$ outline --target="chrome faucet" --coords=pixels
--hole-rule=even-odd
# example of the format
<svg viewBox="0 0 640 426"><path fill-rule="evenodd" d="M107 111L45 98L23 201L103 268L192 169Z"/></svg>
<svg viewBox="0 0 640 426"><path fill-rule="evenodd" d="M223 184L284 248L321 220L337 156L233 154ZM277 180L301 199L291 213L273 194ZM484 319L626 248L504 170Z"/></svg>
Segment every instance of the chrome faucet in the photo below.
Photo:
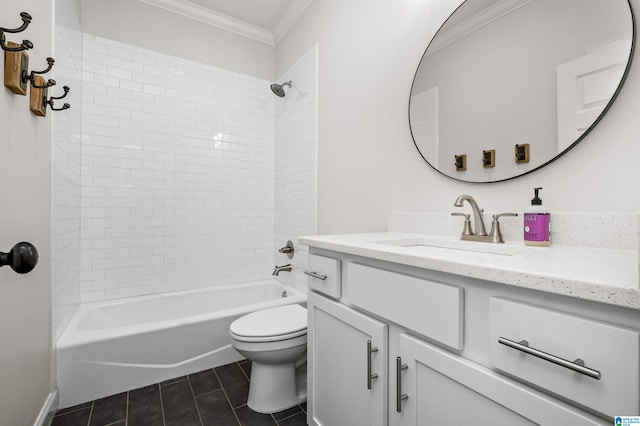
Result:
<svg viewBox="0 0 640 426"><path fill-rule="evenodd" d="M480 209L477 203L473 197L467 194L459 195L454 204L455 207L462 207L464 202L467 201L471 206L474 217L474 228L476 232L471 231L471 235L482 236L487 236L482 215L484 209Z"/></svg>
<svg viewBox="0 0 640 426"><path fill-rule="evenodd" d="M493 220L491 230L489 234L486 233L483 217L483 211L478 205L473 197L467 194L463 194L456 199L454 206L459 207L463 206L464 201L467 201L471 206L474 217L474 228L472 228L468 214L458 213L450 213L454 216L462 216L465 218L464 229L461 235L460 239L473 241L497 243L504 243L500 229L499 218L505 216L517 217L517 213L505 213L493 215ZM476 228L476 232L472 231Z"/></svg>
<svg viewBox="0 0 640 426"><path fill-rule="evenodd" d="M291 269L291 264L286 264L288 265L284 265L280 266L276 265L272 275L277 276L278 276L280 272L284 271L287 272L291 272L292 268Z"/></svg>

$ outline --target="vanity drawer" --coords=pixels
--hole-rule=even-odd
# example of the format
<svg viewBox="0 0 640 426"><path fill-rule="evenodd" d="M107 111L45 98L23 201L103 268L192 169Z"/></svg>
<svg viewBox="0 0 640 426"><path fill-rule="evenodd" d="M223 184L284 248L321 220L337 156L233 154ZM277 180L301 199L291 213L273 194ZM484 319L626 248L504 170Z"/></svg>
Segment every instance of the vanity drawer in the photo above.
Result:
<svg viewBox="0 0 640 426"><path fill-rule="evenodd" d="M637 415L640 411L640 332L568 314L498 298L490 298L490 362L492 366L518 378L608 416L625 415ZM580 368L581 361L575 360L582 360L587 370Z"/></svg>
<svg viewBox="0 0 640 426"><path fill-rule="evenodd" d="M341 260L314 254L308 254L307 267L305 273L307 276L307 286L311 289L337 299L341 297L341 275L340 270Z"/></svg>
<svg viewBox="0 0 640 426"><path fill-rule="evenodd" d="M349 303L376 314L397 324L455 349L463 349L463 289L424 279L359 264L347 263L347 292L346 297Z"/></svg>

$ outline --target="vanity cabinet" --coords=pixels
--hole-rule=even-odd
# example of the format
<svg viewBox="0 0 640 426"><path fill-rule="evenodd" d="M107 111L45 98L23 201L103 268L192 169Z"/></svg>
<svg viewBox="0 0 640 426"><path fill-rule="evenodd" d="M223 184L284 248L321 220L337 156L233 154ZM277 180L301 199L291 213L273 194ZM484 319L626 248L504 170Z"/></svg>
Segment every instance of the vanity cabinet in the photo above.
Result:
<svg viewBox="0 0 640 426"><path fill-rule="evenodd" d="M490 303L489 349L491 366L529 383L546 389L578 404L612 416L627 413L640 414L640 333L636 330L592 320L583 317L512 300L492 297Z"/></svg>
<svg viewBox="0 0 640 426"><path fill-rule="evenodd" d="M589 336L593 329L598 342L617 345L626 355L614 357L612 362L590 350L584 350L587 366L595 362L607 373L607 383L572 371L556 371L557 364L540 365L527 354L502 352L504 344L497 350L491 346L496 333L510 335L514 324L523 324L534 330L543 320L532 315L521 320L508 311L493 306L507 300L504 294L519 295L499 286L476 280L432 274L427 271L349 255L323 251L323 255L339 261L341 293L338 299L317 289L308 293L308 424L320 426L361 425L379 425L400 426L459 424L561 425L610 425L614 415L638 415L638 356L639 332L630 328L609 326L596 321L585 321L574 315L568 316L569 322L563 323L553 316L550 320L564 335L574 329ZM580 322L583 329L575 328L574 320ZM625 381L620 374L630 374ZM539 378L553 378L549 383Z"/></svg>
<svg viewBox="0 0 640 426"><path fill-rule="evenodd" d="M381 322L311 291L308 295L307 306L309 315L308 328L308 378L308 404L314 407L308 418L309 425L363 425L380 426L386 424L386 399L388 326Z"/></svg>
<svg viewBox="0 0 640 426"><path fill-rule="evenodd" d="M397 381L395 395L407 395L406 399L394 401L395 412L389 416L389 424L401 426L418 425L472 424L493 425L571 425L578 426L611 424L596 419L536 390L523 386L517 382L464 358L405 333L401 333L399 353L401 361L396 363L407 367L400 370L401 378Z"/></svg>

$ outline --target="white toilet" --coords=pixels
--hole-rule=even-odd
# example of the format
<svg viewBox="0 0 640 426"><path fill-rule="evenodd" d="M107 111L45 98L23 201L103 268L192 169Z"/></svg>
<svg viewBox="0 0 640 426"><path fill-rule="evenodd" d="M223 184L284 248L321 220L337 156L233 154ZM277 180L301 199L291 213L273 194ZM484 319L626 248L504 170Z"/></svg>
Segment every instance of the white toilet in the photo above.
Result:
<svg viewBox="0 0 640 426"><path fill-rule="evenodd" d="M252 368L247 406L256 412L269 413L285 410L306 400L306 359L307 337L307 310L300 305L292 304L262 310L250 313L234 321L230 326L231 343L234 348L252 362Z"/></svg>

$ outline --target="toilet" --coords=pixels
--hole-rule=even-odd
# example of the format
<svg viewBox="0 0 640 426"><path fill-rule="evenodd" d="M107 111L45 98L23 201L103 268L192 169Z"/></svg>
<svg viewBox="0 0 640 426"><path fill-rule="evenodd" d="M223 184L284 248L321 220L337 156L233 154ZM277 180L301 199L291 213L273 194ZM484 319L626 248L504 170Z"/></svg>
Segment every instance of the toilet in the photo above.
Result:
<svg viewBox="0 0 640 426"><path fill-rule="evenodd" d="M272 413L290 408L306 400L306 359L307 337L307 310L298 304L290 304L266 309L250 313L235 320L230 326L231 345L241 354L252 361L252 366L249 393L247 406L258 413Z"/></svg>

